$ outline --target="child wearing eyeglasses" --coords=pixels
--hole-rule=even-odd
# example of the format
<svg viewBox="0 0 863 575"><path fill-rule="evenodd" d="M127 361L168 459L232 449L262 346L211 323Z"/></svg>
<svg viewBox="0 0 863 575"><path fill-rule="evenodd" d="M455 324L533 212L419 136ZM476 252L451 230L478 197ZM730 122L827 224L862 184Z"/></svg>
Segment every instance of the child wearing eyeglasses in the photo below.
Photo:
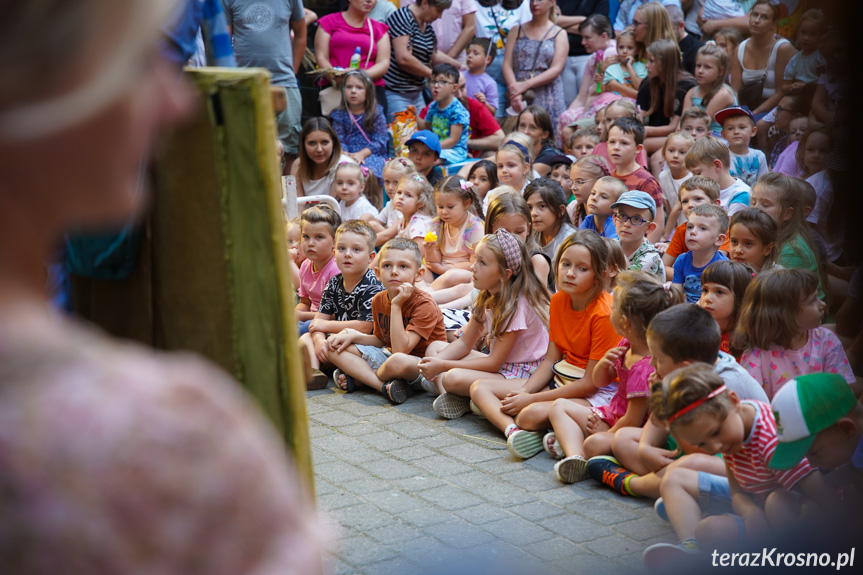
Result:
<svg viewBox="0 0 863 575"><path fill-rule="evenodd" d="M636 190L623 193L611 207L620 246L629 263L629 270L642 270L655 276L661 281L665 281L665 270L660 253L646 237L657 225L654 220L656 208L656 204L652 197L645 192Z"/></svg>
<svg viewBox="0 0 863 575"><path fill-rule="evenodd" d="M466 108L456 97L459 80L459 70L450 64L440 64L434 67L432 77L432 97L434 101L430 104L425 119L419 121L420 127L434 132L440 140L441 147L440 158L443 164L452 164L462 162L467 159L467 144L470 120L470 116Z"/></svg>

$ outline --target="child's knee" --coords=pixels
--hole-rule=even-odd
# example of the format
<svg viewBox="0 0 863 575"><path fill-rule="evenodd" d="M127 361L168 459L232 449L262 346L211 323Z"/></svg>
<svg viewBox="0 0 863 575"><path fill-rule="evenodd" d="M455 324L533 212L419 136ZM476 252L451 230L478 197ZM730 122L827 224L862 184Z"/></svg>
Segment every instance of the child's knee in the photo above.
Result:
<svg viewBox="0 0 863 575"><path fill-rule="evenodd" d="M569 407L573 404L567 399L560 398L553 400L548 409L549 417L559 417L565 415L568 407Z"/></svg>

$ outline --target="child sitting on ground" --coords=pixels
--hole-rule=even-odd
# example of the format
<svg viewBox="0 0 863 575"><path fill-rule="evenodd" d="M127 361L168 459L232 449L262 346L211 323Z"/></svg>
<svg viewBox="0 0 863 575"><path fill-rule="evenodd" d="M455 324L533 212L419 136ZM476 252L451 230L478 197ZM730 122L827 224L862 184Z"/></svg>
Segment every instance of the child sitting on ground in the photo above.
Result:
<svg viewBox="0 0 863 575"><path fill-rule="evenodd" d="M578 228L584 221L588 214L586 208L591 191L595 183L599 178L610 175L610 168L605 159L599 156L589 155L578 160L571 166L570 175L572 183L572 196L568 200L567 212L573 225Z"/></svg>
<svg viewBox="0 0 863 575"><path fill-rule="evenodd" d="M296 307L299 335L307 333L310 322L314 319L320 303L324 288L332 277L339 273L339 269L335 261L333 248L337 229L342 223L340 215L326 205L317 205L304 210L301 215L301 248L306 259L300 267L300 281L296 291L300 301Z"/></svg>
<svg viewBox="0 0 863 575"><path fill-rule="evenodd" d="M372 297L384 288L369 267L374 255L375 232L369 225L356 219L340 224L335 236L335 261L341 273L332 277L324 289L316 315L309 325L309 332L300 337L299 342L309 348L315 388L326 387L327 377L320 369L321 364L328 363L326 338L328 334L336 333L348 328L367 334L373 329Z"/></svg>
<svg viewBox="0 0 863 575"><path fill-rule="evenodd" d="M805 459L792 469L785 471L770 470L768 464L776 449L777 425L769 404L740 399L707 364L694 364L671 373L651 390L650 407L658 419L665 422L670 432L677 440L696 446L708 453L722 452L729 478L727 482L716 481L695 493L682 489L672 482L664 481L661 488L665 511L681 540L678 544L657 543L644 551L644 564L651 570L670 565L675 559L698 553L699 548L708 549L724 542L762 535L772 527L786 526L801 519L802 496L829 507L834 507L839 500L826 486L823 476L811 467ZM719 497L731 503L734 514L710 515L702 520L699 500L706 496Z"/></svg>
<svg viewBox="0 0 863 575"><path fill-rule="evenodd" d="M305 257L302 251L300 239L301 219L297 217L286 222L286 236L291 272L292 285L296 288L300 285L300 267L305 260Z"/></svg>
<svg viewBox="0 0 863 575"><path fill-rule="evenodd" d="M530 182L525 189L524 198L530 208L534 237L543 253L552 261L555 259L557 250L566 238L575 231L569 220L566 210L566 201L567 197L561 186L550 177L541 177Z"/></svg>
<svg viewBox="0 0 863 575"><path fill-rule="evenodd" d="M550 163L551 169L549 173L549 177L558 182L564 191L564 197L568 199L571 195L572 189L572 182L570 178L570 168L573 162L571 158L563 154L557 154L550 159Z"/></svg>
<svg viewBox="0 0 863 575"><path fill-rule="evenodd" d="M660 484L664 476L674 468L687 468L690 473L678 473L677 478L682 484L698 486L700 473L725 476L725 467L721 458L705 455L690 445L679 445L662 424L652 415L643 428L623 428L616 431L612 446L613 456L595 456L588 461L587 469L591 477L624 495L660 498ZM721 377L725 385L742 399L750 399L766 403L769 401L761 386L730 355L720 351L721 334L717 322L705 311L692 303L674 306L657 314L651 321L646 332L646 339L655 372L651 378L651 384L657 383L674 370L699 362L713 366L714 372Z"/></svg>
<svg viewBox="0 0 863 575"><path fill-rule="evenodd" d="M340 215L343 221L358 219L367 214L371 220L379 214L378 209L372 204L371 197L380 202L378 195L380 189L376 177L368 171L368 169L353 162L343 162L337 167L332 187L333 192L339 200Z"/></svg>
<svg viewBox="0 0 863 575"><path fill-rule="evenodd" d="M455 97L459 79L459 70L452 65L445 63L435 66L432 72L432 97L434 101L430 104L425 119L418 120L419 127L432 130L440 140L440 158L444 164L453 164L462 162L467 159L467 143L469 132L470 116L463 104Z"/></svg>
<svg viewBox="0 0 863 575"><path fill-rule="evenodd" d="M369 335L353 330L345 330L327 337L327 359L338 368L333 375L337 385L348 392L354 391L359 383L379 391L394 404L404 403L411 391L407 382L419 382L420 376L417 365L429 344L434 341L445 341L446 335L442 316L438 307L426 292L415 288L414 283L422 272L422 256L417 244L407 238L393 238L381 248L375 273L385 289L372 298L373 333Z"/></svg>
<svg viewBox="0 0 863 575"><path fill-rule="evenodd" d="M644 126L636 119L625 117L614 120L609 129L608 146L609 158L614 167L613 176L620 179L629 190L639 190L647 193L653 198L656 205L656 220L664 222L665 216L661 187L654 177L644 168L637 163L636 156L643 149L644 133ZM661 230L657 228L648 235L649 241L654 242L661 240Z"/></svg>
<svg viewBox="0 0 863 575"><path fill-rule="evenodd" d="M767 467L776 470L783 470L795 467L806 456L810 464L829 473L826 477L827 482L834 486L842 486L844 503L851 503L851 510L859 510L863 496L863 462L859 456L863 439L863 408L843 378L836 374L819 373L799 376L785 385L774 396L771 406L776 419L783 424L777 427L778 445Z"/></svg>
<svg viewBox="0 0 863 575"><path fill-rule="evenodd" d="M843 348L836 335L820 325L826 306L817 296L817 280L809 270L791 269L775 269L758 275L747 289L735 335L734 343L744 350L740 362L753 377L761 382L770 399L788 381L798 375L819 372L840 373L850 385L857 382Z"/></svg>
<svg viewBox="0 0 863 575"><path fill-rule="evenodd" d="M614 221L612 206L624 192L629 191L625 183L617 177L611 176L605 176L596 180L591 191L586 208L588 214L578 229L588 230L596 233L603 237L618 239Z"/></svg>
<svg viewBox="0 0 863 575"><path fill-rule="evenodd" d="M395 204L389 199L394 198L399 181L405 176L416 172L416 168L411 160L401 157L396 157L388 160L383 167L383 177L385 205L376 218L366 215L360 218L370 224L378 235L375 243L376 247L383 245L386 241L395 237L396 227L402 214L395 209Z"/></svg>
<svg viewBox="0 0 863 575"><path fill-rule="evenodd" d="M686 246L689 250L677 257L673 265L674 273L672 283L673 287L680 290L685 294L687 302L696 303L701 295L701 275L706 267L714 262L728 259L718 249L725 241L729 220L728 216L722 208L713 204L704 204L694 208L688 218L686 233Z"/></svg>
<svg viewBox="0 0 863 575"><path fill-rule="evenodd" d="M479 292L471 311L471 318L460 338L450 344L440 343L432 344L419 364L420 373L428 380L434 382L439 394L433 404L434 411L443 418L452 419L460 417L469 411L471 384L478 380L507 384L512 390L512 381L529 377L541 362L548 346L548 318L549 294L534 272L530 258L522 242L503 228L484 237L477 248L475 262L472 266L473 285ZM476 351L475 345L484 334L488 335L488 354Z"/></svg>
<svg viewBox="0 0 863 575"><path fill-rule="evenodd" d="M687 153L685 159L686 168L694 175L700 175L705 176L717 182L720 188L719 205L725 209L729 216L749 206L751 188L746 183L730 175L730 153L728 147L717 138L708 136L696 140Z"/></svg>
<svg viewBox="0 0 863 575"><path fill-rule="evenodd" d="M728 255L731 260L749 265L756 274L770 269L776 265L777 251L777 226L775 221L762 211L756 208L747 208L735 214L730 220L728 250Z"/></svg>
<svg viewBox="0 0 863 575"><path fill-rule="evenodd" d="M665 270L660 253L646 237L657 225L654 221L655 209L655 204L650 195L640 191L627 191L620 196L616 202L611 205L617 234L619 238L619 245L628 264L628 269L634 271L643 270L657 277L661 282L665 281Z"/></svg>
<svg viewBox="0 0 863 575"><path fill-rule="evenodd" d="M604 290L607 280L608 249L602 238L591 232L579 230L567 238L559 249L555 263L558 291L550 298L550 339L544 360L529 378L511 381L522 385L505 393L479 384L471 388L471 399L491 423L505 434L509 451L520 459L531 457L543 449L543 437L550 424L548 416L551 403L558 398L571 398L575 401L596 407L608 404L616 389L615 383L597 391L593 383L593 368L620 339L610 321L612 295Z"/></svg>
<svg viewBox="0 0 863 575"><path fill-rule="evenodd" d="M734 106L720 110L715 114L716 122L722 126L721 135L728 143L731 159L730 175L741 180L751 187L759 177L769 172L767 160L762 151L750 147L750 141L757 134L754 118L749 110L745 107Z"/></svg>
<svg viewBox="0 0 863 575"><path fill-rule="evenodd" d="M684 222L676 227L672 236L671 240L665 248L662 258L666 269L666 277L673 277L673 265L678 256L688 251L686 244L686 230L689 215L696 206L706 204L719 204L719 185L715 181L703 176L692 176L683 182L678 189L681 209L681 213L684 218ZM724 245L719 249L726 250L728 246Z"/></svg>
<svg viewBox="0 0 863 575"><path fill-rule="evenodd" d="M728 260L722 260L711 264L706 267L701 277L701 296L697 304L708 312L716 321L722 332L721 350L739 359L742 351L731 345L731 336L735 328L740 315L745 292L753 277L753 270L747 265Z"/></svg>
<svg viewBox="0 0 863 575"><path fill-rule="evenodd" d="M564 399L555 400L549 412L549 418L554 430L544 438L544 444L553 455L565 457L554 466L558 479L566 483L581 481L587 477L587 459L593 456L611 452L613 435L619 429L626 427L640 427L646 422L649 395L648 380L653 370L645 337L647 326L654 315L680 302L682 298L679 294L664 289L661 281L644 272L624 272L618 276L613 299L611 321L615 331L623 336L617 347L610 349L595 366L593 382L598 389L617 379L619 383L617 391L608 405L593 408Z"/></svg>

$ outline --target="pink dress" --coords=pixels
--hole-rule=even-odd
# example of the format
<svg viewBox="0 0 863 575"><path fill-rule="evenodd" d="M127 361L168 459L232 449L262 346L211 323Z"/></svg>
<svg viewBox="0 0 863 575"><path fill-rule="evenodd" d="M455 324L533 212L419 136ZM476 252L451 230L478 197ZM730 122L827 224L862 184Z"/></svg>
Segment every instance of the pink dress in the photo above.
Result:
<svg viewBox="0 0 863 575"><path fill-rule="evenodd" d="M628 370L625 366L625 353L616 360L614 366L617 372L619 383L617 391L608 404L596 408L603 420L611 426L615 425L625 414L628 408L628 403L631 398L649 397L649 388L648 379L654 370L650 364L651 356L646 356L639 360ZM630 344L627 339L623 337L616 347L625 347L630 348ZM646 412L644 419L639 425L643 425L646 421L648 416Z"/></svg>
<svg viewBox="0 0 863 575"><path fill-rule="evenodd" d="M518 331L518 338L507 359L499 371L505 377L509 379L519 379L528 378L545 357L548 347L549 333L541 319L530 305L526 297L520 297L516 311L507 327L505 332ZM485 317L485 324L486 332L490 334L492 322L492 310L486 310ZM496 338L491 338L489 346L490 351L494 349Z"/></svg>

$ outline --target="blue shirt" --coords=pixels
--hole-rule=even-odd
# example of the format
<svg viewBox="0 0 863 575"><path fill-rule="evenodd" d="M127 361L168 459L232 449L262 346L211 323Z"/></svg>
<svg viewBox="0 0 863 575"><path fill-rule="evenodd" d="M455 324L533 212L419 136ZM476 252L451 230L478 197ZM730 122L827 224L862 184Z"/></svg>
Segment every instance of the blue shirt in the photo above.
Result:
<svg viewBox="0 0 863 575"><path fill-rule="evenodd" d="M433 101L430 105L425 120L431 124L431 129L438 137L442 141L450 136L450 130L452 125L458 124L462 125L462 133L457 143L452 149L459 154L463 154L466 159L467 155L467 143L469 134L470 116L467 110L458 99L453 98L449 105L444 109L440 109L437 101Z"/></svg>
<svg viewBox="0 0 863 575"><path fill-rule="evenodd" d="M714 262L729 259L717 250L712 259L704 266L699 268L692 265L693 253L689 251L678 256L673 265L674 272L672 284L682 284L687 303L697 303L701 295L701 283L700 279L703 272L706 267Z"/></svg>
<svg viewBox="0 0 863 575"><path fill-rule="evenodd" d="M614 223L613 215L609 215L605 221L601 234L596 226L593 215L588 215L578 229L585 229L593 231L597 233L602 237L614 239L619 239Z"/></svg>

